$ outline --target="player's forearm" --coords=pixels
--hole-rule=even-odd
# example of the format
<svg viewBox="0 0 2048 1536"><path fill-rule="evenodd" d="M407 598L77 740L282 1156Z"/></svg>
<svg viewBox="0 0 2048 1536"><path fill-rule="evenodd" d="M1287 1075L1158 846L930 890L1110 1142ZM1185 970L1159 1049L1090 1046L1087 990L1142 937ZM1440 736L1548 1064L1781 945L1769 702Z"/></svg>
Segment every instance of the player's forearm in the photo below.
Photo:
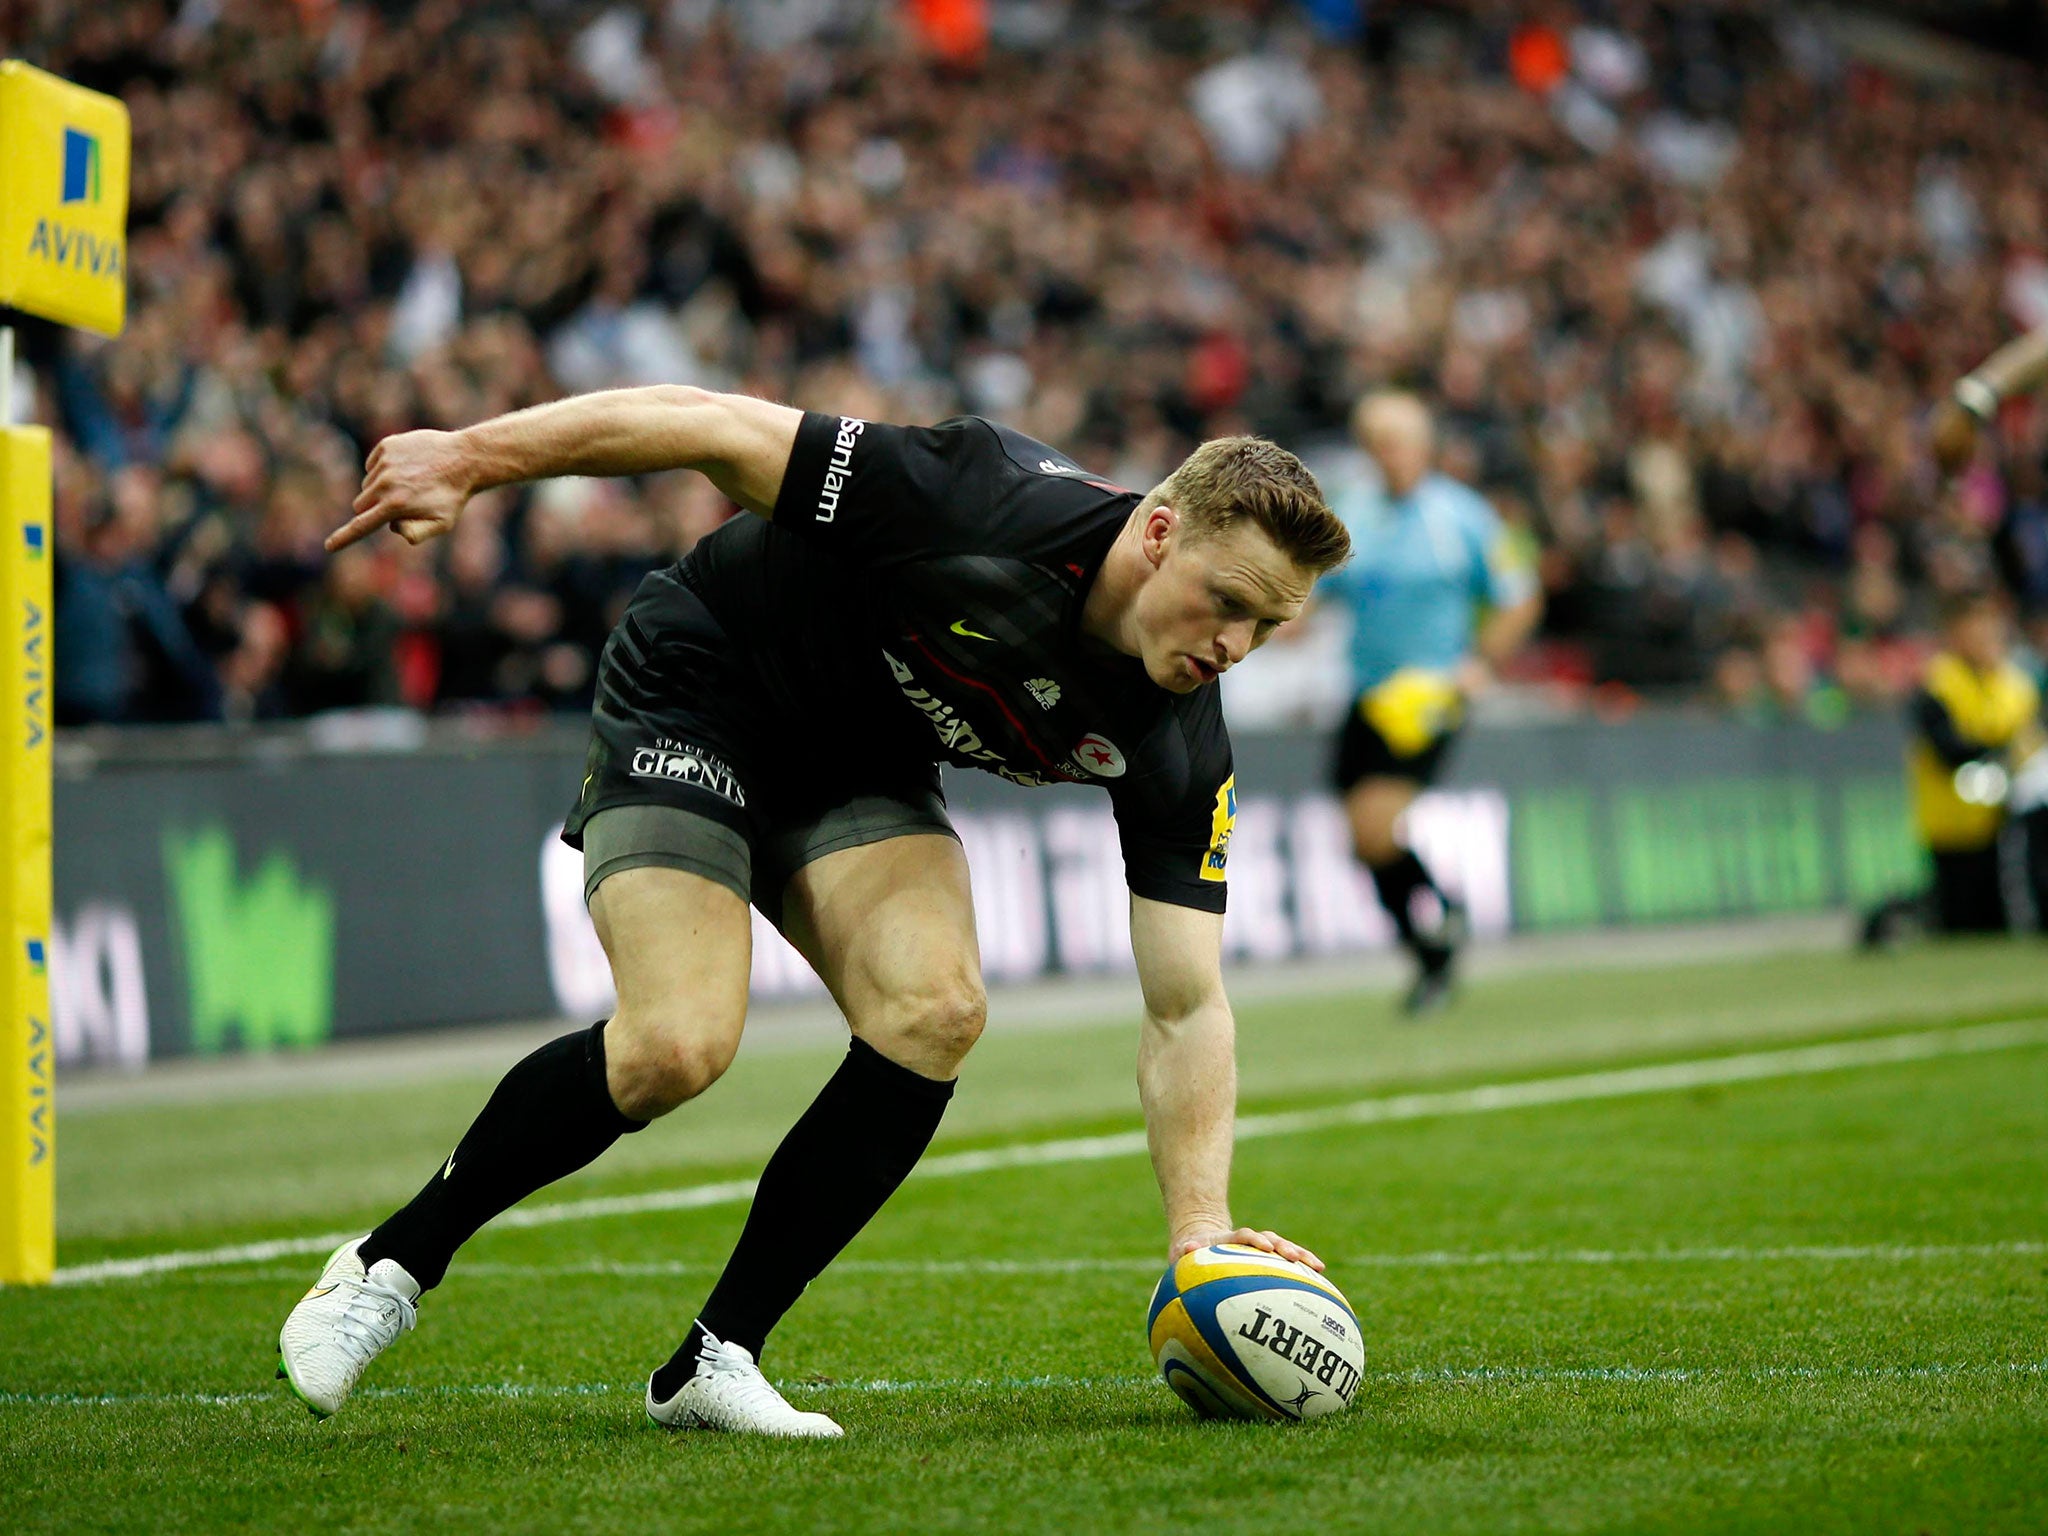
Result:
<svg viewBox="0 0 2048 1536"><path fill-rule="evenodd" d="M565 475L602 476L631 475L687 466L699 455L691 432L693 412L685 392L656 387L609 390L566 398L478 423L455 434L476 490Z"/></svg>
<svg viewBox="0 0 2048 1536"><path fill-rule="evenodd" d="M1959 403L1981 417L1987 417L2000 401L2030 391L2048 380L2048 327L2042 327L2013 340L1993 353L1958 383L1956 394Z"/></svg>
<svg viewBox="0 0 2048 1536"><path fill-rule="evenodd" d="M1194 1234L1232 1227L1228 1194L1236 1100L1234 1021L1229 1005L1220 994L1177 1019L1163 1020L1147 1013L1139 1054L1139 1084L1152 1160L1161 1192L1171 1242Z"/></svg>
<svg viewBox="0 0 2048 1536"><path fill-rule="evenodd" d="M684 468L702 471L728 495L753 512L771 512L799 414L769 403L682 386L658 385L575 396L482 422L455 435L474 490L558 476L626 476Z"/></svg>

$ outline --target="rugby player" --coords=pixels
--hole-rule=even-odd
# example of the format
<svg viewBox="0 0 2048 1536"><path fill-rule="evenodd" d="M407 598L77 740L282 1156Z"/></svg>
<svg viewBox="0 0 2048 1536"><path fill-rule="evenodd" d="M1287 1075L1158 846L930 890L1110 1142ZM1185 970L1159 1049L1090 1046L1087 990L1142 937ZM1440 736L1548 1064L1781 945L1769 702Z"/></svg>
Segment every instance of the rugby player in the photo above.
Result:
<svg viewBox="0 0 2048 1536"><path fill-rule="evenodd" d="M1355 702L1338 737L1333 773L1344 802L1355 854L1367 867L1380 900L1418 966L1403 1005L1411 1015L1433 1010L1447 1000L1467 921L1462 904L1446 893L1397 828L1400 817L1423 789L1435 782L1463 721L1468 699L1489 684L1493 670L1521 647L1541 616L1541 598L1534 574L1484 497L1433 467L1434 435L1430 412L1414 394L1383 390L1363 397L1353 413L1354 434L1379 467L1383 489L1341 497L1340 511L1356 545L1356 557L1324 586L1354 607L1350 658Z"/></svg>
<svg viewBox="0 0 2048 1536"><path fill-rule="evenodd" d="M753 902L817 969L852 1028L849 1054L767 1163L737 1247L681 1345L649 1379L645 1407L658 1424L796 1436L838 1436L833 1420L788 1405L757 1367L770 1330L907 1176L932 1138L986 1014L967 867L946 815L937 764L981 767L1023 784L1096 783L1110 793L1131 893L1131 935L1143 999L1138 1081L1173 1256L1225 1239L1321 1266L1305 1248L1232 1219L1227 1194L1235 1095L1234 1027L1219 971L1226 860L1236 802L1230 751L1214 681L1300 611L1318 577L1345 559L1349 539L1299 460L1269 442L1241 437L1208 442L1145 496L1107 483L1043 444L975 417L917 429L798 411L757 399L663 385L570 398L454 432L410 431L376 445L352 519L327 541L336 550L388 525L414 545L448 531L476 491L546 477L698 469L745 511L641 586L601 657L586 777L562 835L584 854L587 902L616 984L616 1013L521 1060L411 1203L337 1252L282 1327L280 1370L317 1414L338 1410L372 1359L415 1323L418 1296L440 1282L457 1247L495 1215L710 1087L732 1062L746 1016Z"/></svg>

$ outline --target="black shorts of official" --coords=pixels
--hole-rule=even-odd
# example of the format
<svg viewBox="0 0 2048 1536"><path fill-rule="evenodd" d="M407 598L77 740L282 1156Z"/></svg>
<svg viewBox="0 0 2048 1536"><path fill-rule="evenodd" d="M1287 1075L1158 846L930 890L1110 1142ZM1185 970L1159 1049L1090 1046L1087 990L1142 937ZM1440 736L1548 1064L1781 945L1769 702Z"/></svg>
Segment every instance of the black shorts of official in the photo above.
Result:
<svg viewBox="0 0 2048 1536"><path fill-rule="evenodd" d="M1408 780L1425 787L1435 784L1461 729L1457 726L1431 739L1419 752L1406 755L1397 753L1354 702L1338 737L1332 776L1339 794L1348 793L1356 784L1368 778L1385 777Z"/></svg>
<svg viewBox="0 0 2048 1536"><path fill-rule="evenodd" d="M586 902L605 877L647 865L680 869L722 884L781 926L783 892L796 870L831 852L919 833L955 834L947 815L936 764L877 729L875 720L844 717L845 701L822 690L814 709L778 708L702 598L672 568L646 577L601 655L585 779L561 836L584 854Z"/></svg>
<svg viewBox="0 0 2048 1536"><path fill-rule="evenodd" d="M1980 849L1932 852L1933 873L1932 900L1934 924L1940 932L1953 934L2006 932L2009 922L1999 848L1995 843Z"/></svg>
<svg viewBox="0 0 2048 1536"><path fill-rule="evenodd" d="M2019 820L2023 845L2025 870L2032 901L2036 929L2048 934L2048 804L2025 813Z"/></svg>

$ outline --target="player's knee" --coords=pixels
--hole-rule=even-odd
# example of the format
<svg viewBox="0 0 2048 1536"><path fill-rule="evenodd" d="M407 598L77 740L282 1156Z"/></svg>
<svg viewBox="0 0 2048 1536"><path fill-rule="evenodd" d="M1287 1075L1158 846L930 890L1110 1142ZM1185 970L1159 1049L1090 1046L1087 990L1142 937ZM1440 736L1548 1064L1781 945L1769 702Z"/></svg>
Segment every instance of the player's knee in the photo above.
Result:
<svg viewBox="0 0 2048 1536"><path fill-rule="evenodd" d="M1367 864L1377 868L1392 863L1399 858L1403 850L1397 840L1390 832L1367 839L1361 839L1359 850L1360 855Z"/></svg>
<svg viewBox="0 0 2048 1536"><path fill-rule="evenodd" d="M926 1076L951 1077L980 1036L987 1019L987 994L978 976L964 973L890 1000L860 1032L882 1053Z"/></svg>
<svg viewBox="0 0 2048 1536"><path fill-rule="evenodd" d="M644 1120L658 1118L700 1094L719 1079L730 1065L737 1047L738 1032L687 1010L643 1010L616 1016L606 1030L607 1080L616 1106L629 1117Z"/></svg>
<svg viewBox="0 0 2048 1536"><path fill-rule="evenodd" d="M964 1058L981 1035L987 1019L987 996L979 978L963 974L912 999L903 1016L903 1033L927 1055L955 1066Z"/></svg>
<svg viewBox="0 0 2048 1536"><path fill-rule="evenodd" d="M1394 817L1360 816L1353 823L1354 845L1359 857L1369 864L1378 865L1389 863L1399 856L1401 849L1394 832Z"/></svg>

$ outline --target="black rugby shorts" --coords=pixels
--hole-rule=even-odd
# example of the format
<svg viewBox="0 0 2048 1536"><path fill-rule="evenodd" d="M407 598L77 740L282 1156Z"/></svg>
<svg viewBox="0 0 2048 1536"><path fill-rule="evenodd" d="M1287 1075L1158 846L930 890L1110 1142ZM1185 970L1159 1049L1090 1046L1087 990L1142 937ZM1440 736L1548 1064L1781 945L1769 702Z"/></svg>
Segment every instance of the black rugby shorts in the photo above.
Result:
<svg viewBox="0 0 2048 1536"><path fill-rule="evenodd" d="M919 832L952 835L935 762L905 746L884 724L862 714L873 702L821 693L815 698L773 697L704 602L673 567L645 578L601 656L585 778L561 836L585 855L585 900L604 879L622 870L646 866L675 867L721 883L781 925L783 889L796 870L828 853Z"/></svg>
<svg viewBox="0 0 2048 1536"><path fill-rule="evenodd" d="M1456 726L1430 738L1419 752L1399 754L1359 708L1352 707L1339 734L1332 769L1332 781L1339 793L1344 793L1366 778L1381 777L1404 779L1426 787L1435 784L1460 731Z"/></svg>

